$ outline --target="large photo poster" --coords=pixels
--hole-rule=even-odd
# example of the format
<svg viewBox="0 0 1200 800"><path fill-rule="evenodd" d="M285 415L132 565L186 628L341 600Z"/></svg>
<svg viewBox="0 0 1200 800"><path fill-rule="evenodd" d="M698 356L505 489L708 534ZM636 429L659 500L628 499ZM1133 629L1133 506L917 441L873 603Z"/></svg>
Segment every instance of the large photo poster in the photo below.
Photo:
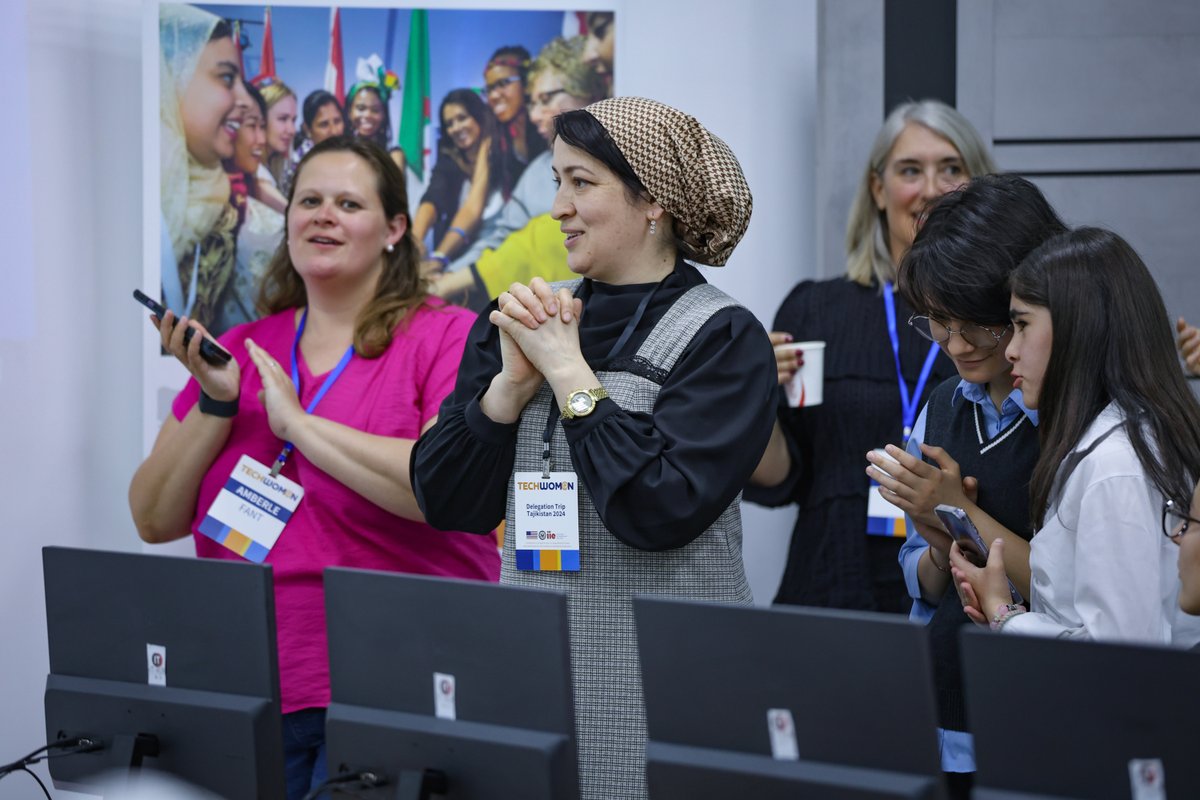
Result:
<svg viewBox="0 0 1200 800"><path fill-rule="evenodd" d="M549 214L555 187L549 163L554 116L612 95L616 24L613 10L491 10L400 8L368 3L352 6L163 3L149 7L147 24L146 67L148 154L147 164L146 243L146 290L174 312L198 320L215 336L255 317L259 281L284 238L285 209L296 165L313 145L335 134L367 138L383 146L407 177L411 227L422 245L422 267L437 295L477 308L515 280L568 276L562 236ZM147 435L156 430L185 374L156 353L147 364Z"/></svg>

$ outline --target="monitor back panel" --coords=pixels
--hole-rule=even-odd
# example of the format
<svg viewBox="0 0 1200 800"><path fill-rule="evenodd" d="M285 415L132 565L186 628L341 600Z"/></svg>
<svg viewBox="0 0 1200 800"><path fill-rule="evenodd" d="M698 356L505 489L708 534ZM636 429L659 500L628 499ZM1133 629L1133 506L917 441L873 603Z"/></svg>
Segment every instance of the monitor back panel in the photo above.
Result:
<svg viewBox="0 0 1200 800"><path fill-rule="evenodd" d="M470 581L337 568L329 568L325 577L332 699L338 703L435 716L435 672L454 676L456 684L456 716L465 721L497 724L574 736L565 596L555 593Z"/></svg>
<svg viewBox="0 0 1200 800"><path fill-rule="evenodd" d="M962 641L966 695L977 755L976 791L1028 794L1012 796L1071 798L1094 800L1128 800L1132 795L1130 761L1162 760L1166 797L1200 797L1200 735L1200 694L1194 687L1200 672L1200 653L1164 648L1068 641L965 630Z"/></svg>
<svg viewBox="0 0 1200 800"><path fill-rule="evenodd" d="M895 616L804 608L746 608L639 597L634 599L649 735L651 741L771 757L768 709L790 709L794 721L798 754L802 761L932 776L940 773L930 661L925 629Z"/></svg>
<svg viewBox="0 0 1200 800"><path fill-rule="evenodd" d="M43 549L50 664L51 673L144 684L148 681L147 644L166 648L166 684L171 687L224 692L279 699L273 592L270 567L250 563L51 547Z"/></svg>

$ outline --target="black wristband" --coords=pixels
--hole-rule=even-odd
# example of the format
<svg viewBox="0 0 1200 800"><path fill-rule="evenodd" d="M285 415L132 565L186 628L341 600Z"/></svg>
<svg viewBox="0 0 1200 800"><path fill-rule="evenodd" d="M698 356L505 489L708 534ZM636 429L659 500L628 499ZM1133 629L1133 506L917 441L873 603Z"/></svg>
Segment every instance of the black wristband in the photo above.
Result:
<svg viewBox="0 0 1200 800"><path fill-rule="evenodd" d="M199 409L201 413L217 417L228 418L234 417L238 413L239 407L239 399L235 399L231 401L220 401L214 399L201 390L199 401Z"/></svg>

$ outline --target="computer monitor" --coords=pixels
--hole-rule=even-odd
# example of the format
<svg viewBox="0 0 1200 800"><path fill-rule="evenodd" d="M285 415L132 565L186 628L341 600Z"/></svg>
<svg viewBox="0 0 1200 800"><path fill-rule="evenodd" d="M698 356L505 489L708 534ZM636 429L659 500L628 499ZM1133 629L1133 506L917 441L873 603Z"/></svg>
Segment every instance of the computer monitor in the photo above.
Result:
<svg viewBox="0 0 1200 800"><path fill-rule="evenodd" d="M977 770L973 797L977 800L1128 800L1132 797L1200 798L1200 737L1200 692L1195 691L1200 669L1200 653L1161 647L1057 640L1031 636L1003 635L967 628L961 637L967 711L975 739ZM1159 781L1160 790L1165 778L1165 792L1133 791L1132 781Z"/></svg>
<svg viewBox="0 0 1200 800"><path fill-rule="evenodd" d="M576 800L579 795L566 604L563 594L478 582L329 567L325 576L332 701L327 712L326 730L329 776L373 773L387 782L380 789L354 792L357 797L419 798L428 796L438 781L438 795L453 800Z"/></svg>
<svg viewBox="0 0 1200 800"><path fill-rule="evenodd" d="M109 784L109 771L158 770L225 797L283 798L285 794L273 593L270 567L255 564L53 547L43 549L50 668L45 695L47 742L85 737L102 745L98 751L51 758L48 766L56 787L88 792Z"/></svg>
<svg viewBox="0 0 1200 800"><path fill-rule="evenodd" d="M936 733L936 715L926 630L896 616L794 607L748 608L640 596L633 599L648 727L647 778L651 800L683 799L702 800L743 796L768 799L864 800L868 798L943 798L944 792Z"/></svg>

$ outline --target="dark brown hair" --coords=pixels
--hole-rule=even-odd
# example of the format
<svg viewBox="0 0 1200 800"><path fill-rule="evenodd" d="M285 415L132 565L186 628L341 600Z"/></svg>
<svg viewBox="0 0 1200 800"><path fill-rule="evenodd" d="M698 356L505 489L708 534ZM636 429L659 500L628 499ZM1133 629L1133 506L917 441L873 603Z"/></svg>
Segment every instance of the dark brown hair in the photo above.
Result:
<svg viewBox="0 0 1200 800"><path fill-rule="evenodd" d="M1031 480L1031 510L1034 523L1041 528L1047 508L1066 475L1059 476L1059 469L1099 413L1114 402L1125 416L1124 430L1148 478L1166 498L1187 506L1200 472L1200 406L1186 384L1177 359L1170 321L1157 287L1143 261L1123 238L1107 230L1086 227L1051 238L1027 257L1012 275L1012 294L1021 300L1049 309L1053 332L1051 350L1038 400L1041 453Z"/></svg>
<svg viewBox="0 0 1200 800"><path fill-rule="evenodd" d="M347 136L329 138L315 146L299 161L288 199L289 210L299 177L310 160L323 154L334 152L350 152L369 164L377 178L377 189L385 217L390 220L402 214L410 224L391 252L383 252L384 265L374 297L359 314L354 335L354 348L361 357L374 358L382 354L390 344L395 330L412 312L423 304L428 296L427 285L421 275L418 247L412 234L405 179L401 171L387 153L373 141ZM262 280L257 304L261 314L271 314L307 304L306 289L291 260L286 238L287 222L285 211L285 236L268 265Z"/></svg>

